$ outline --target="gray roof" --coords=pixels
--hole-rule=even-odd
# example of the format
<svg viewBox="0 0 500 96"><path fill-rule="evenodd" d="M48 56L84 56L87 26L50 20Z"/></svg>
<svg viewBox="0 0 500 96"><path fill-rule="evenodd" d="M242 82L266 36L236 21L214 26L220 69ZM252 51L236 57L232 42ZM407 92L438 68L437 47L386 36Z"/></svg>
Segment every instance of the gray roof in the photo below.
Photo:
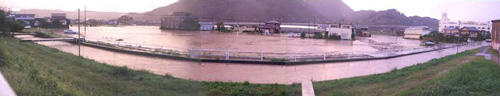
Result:
<svg viewBox="0 0 500 96"><path fill-rule="evenodd" d="M492 20L492 22L500 22L500 19L496 20Z"/></svg>
<svg viewBox="0 0 500 96"><path fill-rule="evenodd" d="M267 23L279 23L279 22L275 20L271 20L271 21L264 22Z"/></svg>
<svg viewBox="0 0 500 96"><path fill-rule="evenodd" d="M442 30L455 30L459 28L456 27L446 27Z"/></svg>
<svg viewBox="0 0 500 96"><path fill-rule="evenodd" d="M464 27L461 29L468 29L470 31L481 31L479 30L475 27Z"/></svg>
<svg viewBox="0 0 500 96"><path fill-rule="evenodd" d="M25 17L23 16L30 17L35 17L35 14L15 14L15 17Z"/></svg>

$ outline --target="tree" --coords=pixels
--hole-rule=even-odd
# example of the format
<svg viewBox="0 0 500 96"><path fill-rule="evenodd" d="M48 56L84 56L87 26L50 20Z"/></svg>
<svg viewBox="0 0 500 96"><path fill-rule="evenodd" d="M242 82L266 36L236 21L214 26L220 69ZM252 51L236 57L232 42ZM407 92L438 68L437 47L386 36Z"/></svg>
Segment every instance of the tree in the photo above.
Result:
<svg viewBox="0 0 500 96"><path fill-rule="evenodd" d="M127 15L124 15L122 16L117 19L118 23L127 25L131 23L134 19L131 17Z"/></svg>
<svg viewBox="0 0 500 96"><path fill-rule="evenodd" d="M10 30L6 19L5 16L6 13L2 10L0 10L0 33L1 31L0 35L3 36L8 35L8 32L10 32Z"/></svg>
<svg viewBox="0 0 500 96"><path fill-rule="evenodd" d="M7 20L7 24L9 25L10 32L21 32L24 28L25 26L24 21L19 21L11 20Z"/></svg>
<svg viewBox="0 0 500 96"><path fill-rule="evenodd" d="M12 19L7 19L5 15L8 14L8 13L2 10L0 10L0 36L10 36L11 34L11 32L20 32L24 29L24 25L21 23Z"/></svg>
<svg viewBox="0 0 500 96"><path fill-rule="evenodd" d="M445 38L444 34L434 31L432 32L430 32L430 33L423 36L423 38L427 40L431 40L435 42L441 42L445 40Z"/></svg>

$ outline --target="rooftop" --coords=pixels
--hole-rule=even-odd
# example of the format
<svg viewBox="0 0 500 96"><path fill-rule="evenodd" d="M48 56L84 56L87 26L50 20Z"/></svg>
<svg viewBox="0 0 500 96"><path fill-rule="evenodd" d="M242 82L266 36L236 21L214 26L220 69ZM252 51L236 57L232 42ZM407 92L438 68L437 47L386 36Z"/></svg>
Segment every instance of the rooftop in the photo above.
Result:
<svg viewBox="0 0 500 96"><path fill-rule="evenodd" d="M475 27L464 27L461 29L466 29L470 31L481 31L479 30Z"/></svg>
<svg viewBox="0 0 500 96"><path fill-rule="evenodd" d="M496 20L492 20L492 22L500 22L500 19Z"/></svg>

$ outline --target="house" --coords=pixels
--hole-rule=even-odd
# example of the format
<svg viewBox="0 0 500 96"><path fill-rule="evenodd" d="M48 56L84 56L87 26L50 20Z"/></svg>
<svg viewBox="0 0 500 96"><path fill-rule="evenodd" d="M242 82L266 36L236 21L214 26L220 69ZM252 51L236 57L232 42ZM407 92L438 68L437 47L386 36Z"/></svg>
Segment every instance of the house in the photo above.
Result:
<svg viewBox="0 0 500 96"><path fill-rule="evenodd" d="M460 29L456 27L447 27L443 29L442 33L445 35L450 35L457 36L460 31Z"/></svg>
<svg viewBox="0 0 500 96"><path fill-rule="evenodd" d="M330 25L326 28L326 32L327 31L329 36L333 35L340 36L342 40L349 40L353 39L352 37L353 33L353 30L354 26L349 24L328 24Z"/></svg>
<svg viewBox="0 0 500 96"><path fill-rule="evenodd" d="M265 35L270 35L272 33L277 33L281 32L281 23L275 20L271 20L271 21L264 22L266 23L262 26L260 26L259 25L258 30L262 31Z"/></svg>
<svg viewBox="0 0 500 96"><path fill-rule="evenodd" d="M202 31L211 31L215 29L216 23L217 22L199 22L201 32Z"/></svg>
<svg viewBox="0 0 500 96"><path fill-rule="evenodd" d="M473 38L477 37L478 33L482 32L483 31L479 30L475 27L464 27L460 29L460 33L461 35L465 35L470 37Z"/></svg>
<svg viewBox="0 0 500 96"><path fill-rule="evenodd" d="M498 20L494 20L490 21L492 22L492 31L491 29L492 35L492 46L494 50L499 51L500 44L499 46L500 40L500 33L499 35L500 29L500 19Z"/></svg>
<svg viewBox="0 0 500 96"><path fill-rule="evenodd" d="M52 12L51 17L37 18L35 18L33 26L35 27L50 28L69 28L71 20L67 18L65 13L53 13Z"/></svg>
<svg viewBox="0 0 500 96"><path fill-rule="evenodd" d="M370 28L366 27L361 27L363 28L356 28L356 36L363 37L371 37L371 33L367 30Z"/></svg>
<svg viewBox="0 0 500 96"><path fill-rule="evenodd" d="M62 20L63 19L67 19L66 13L51 13L51 18L55 20L56 19Z"/></svg>
<svg viewBox="0 0 500 96"><path fill-rule="evenodd" d="M14 14L14 20L21 22L24 24L25 28L31 28L33 23L35 19L35 14Z"/></svg>
<svg viewBox="0 0 500 96"><path fill-rule="evenodd" d="M405 29L404 36L403 38L408 39L421 39L420 37L430 33L432 31L431 28L430 28L426 26L413 26L415 27L410 27Z"/></svg>
<svg viewBox="0 0 500 96"><path fill-rule="evenodd" d="M199 21L199 17L195 16L192 16L191 13L181 12L174 12L173 14L168 16L162 17L161 21L161 25L160 29L178 30L198 30L199 26L200 28Z"/></svg>

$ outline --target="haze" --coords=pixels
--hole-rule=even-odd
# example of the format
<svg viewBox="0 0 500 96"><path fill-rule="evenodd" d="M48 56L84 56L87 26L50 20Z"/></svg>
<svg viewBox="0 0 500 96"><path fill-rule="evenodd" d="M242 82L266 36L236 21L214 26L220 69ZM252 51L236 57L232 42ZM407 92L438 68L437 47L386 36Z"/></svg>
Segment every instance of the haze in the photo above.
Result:
<svg viewBox="0 0 500 96"><path fill-rule="evenodd" d="M447 12L450 19L455 20L477 21L486 22L495 19L500 19L500 14L498 11L500 8L500 1L496 0L342 0L349 6L356 11L363 10L377 10L396 9L408 16L428 16L434 18L440 19L443 12ZM177 1L178 0L1 0L0 5L9 7L15 9L48 9L57 10L74 11L79 8L83 8L83 6L87 6L87 10L107 12L125 12L123 13L135 12L140 13L150 11L156 8L168 5Z"/></svg>

